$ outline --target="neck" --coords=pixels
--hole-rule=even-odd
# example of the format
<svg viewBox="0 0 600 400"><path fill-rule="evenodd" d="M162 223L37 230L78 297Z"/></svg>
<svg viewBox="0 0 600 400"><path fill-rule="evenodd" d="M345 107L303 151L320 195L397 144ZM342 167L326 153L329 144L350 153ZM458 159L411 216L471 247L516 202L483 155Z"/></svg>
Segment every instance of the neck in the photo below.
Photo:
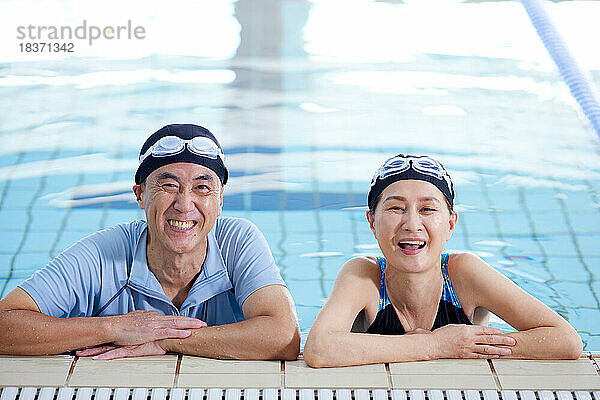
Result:
<svg viewBox="0 0 600 400"><path fill-rule="evenodd" d="M391 265L386 268L385 278L388 296L396 311L401 323L407 332L414 330L418 328L429 330L431 329L435 320L439 306L443 283L443 279L440 266L441 260L437 260L436 264L423 271L414 273L407 273Z"/></svg>
<svg viewBox="0 0 600 400"><path fill-rule="evenodd" d="M155 276L165 292L168 298L173 299L183 297L185 299L198 274L201 272L207 252L207 238L199 248L201 250L188 253L180 254L172 252L153 242L148 234L148 239L146 249L148 267Z"/></svg>

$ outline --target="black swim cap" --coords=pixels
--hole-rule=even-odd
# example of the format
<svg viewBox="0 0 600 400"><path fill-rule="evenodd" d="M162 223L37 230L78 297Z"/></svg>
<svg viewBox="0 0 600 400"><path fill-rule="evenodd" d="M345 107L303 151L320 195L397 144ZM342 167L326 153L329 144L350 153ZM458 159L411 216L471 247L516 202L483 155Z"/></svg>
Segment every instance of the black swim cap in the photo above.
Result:
<svg viewBox="0 0 600 400"><path fill-rule="evenodd" d="M447 171L440 162L428 156L409 155L399 154L385 161L372 178L370 190L368 196L368 208L373 211L374 202L387 186L397 181L410 179L426 181L436 186L444 195L452 209L454 198L454 190L452 181Z"/></svg>
<svg viewBox="0 0 600 400"><path fill-rule="evenodd" d="M190 124L171 124L165 126L154 133L145 141L140 151L140 159L146 155L139 165L135 175L135 183L139 184L145 180L150 173L159 168L165 165L181 162L193 163L204 166L215 172L224 186L228 179L228 172L223 162L222 149L219 143L212 133L207 129L201 126ZM148 150L158 142L162 137L175 136L184 140L188 140L198 137L204 137L210 139L216 146L220 152L220 156L204 156L189 150L189 144L185 144L183 150L175 153L161 156L156 156L151 153L147 154Z"/></svg>

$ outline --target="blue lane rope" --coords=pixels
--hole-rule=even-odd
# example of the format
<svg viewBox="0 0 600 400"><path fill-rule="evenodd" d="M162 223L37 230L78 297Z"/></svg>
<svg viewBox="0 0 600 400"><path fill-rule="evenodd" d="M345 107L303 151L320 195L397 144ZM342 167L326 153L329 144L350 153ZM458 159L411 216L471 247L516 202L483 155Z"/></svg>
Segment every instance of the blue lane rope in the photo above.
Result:
<svg viewBox="0 0 600 400"><path fill-rule="evenodd" d="M557 30L546 11L540 0L521 0L522 3L531 21L548 52L554 61L558 68L562 78L568 86L571 93L581 108L599 138L600 138L600 102L598 92L589 78L581 69L570 52L564 40Z"/></svg>

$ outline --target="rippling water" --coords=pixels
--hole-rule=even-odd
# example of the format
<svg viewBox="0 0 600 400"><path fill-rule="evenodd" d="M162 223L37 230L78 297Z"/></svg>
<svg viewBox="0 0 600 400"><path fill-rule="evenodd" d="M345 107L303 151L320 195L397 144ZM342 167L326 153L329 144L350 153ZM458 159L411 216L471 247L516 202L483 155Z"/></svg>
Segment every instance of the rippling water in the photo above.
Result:
<svg viewBox="0 0 600 400"><path fill-rule="evenodd" d="M130 20L146 28L145 40L99 41L91 46L76 42L73 55L20 53L17 39L0 42L0 289L3 295L76 239L100 228L142 217L130 192L139 147L147 135L166 123L197 123L211 128L224 146L232 178L226 189L224 214L252 219L262 228L296 302L303 334L307 333L344 261L356 254L377 254L378 250L364 217L369 180L378 163L397 152L424 153L440 158L455 179L460 222L447 249L473 251L568 319L581 334L587 351L600 349L600 146L555 69L519 2L403 1L287 1L245 0L237 2L150 2L108 2L84 8L74 1L0 1L0 34L12 39L17 25L79 25L83 19L98 25L120 24ZM595 38L600 37L600 1L571 1L545 4L582 66L600 83L600 59ZM491 324L507 327L501 320Z"/></svg>

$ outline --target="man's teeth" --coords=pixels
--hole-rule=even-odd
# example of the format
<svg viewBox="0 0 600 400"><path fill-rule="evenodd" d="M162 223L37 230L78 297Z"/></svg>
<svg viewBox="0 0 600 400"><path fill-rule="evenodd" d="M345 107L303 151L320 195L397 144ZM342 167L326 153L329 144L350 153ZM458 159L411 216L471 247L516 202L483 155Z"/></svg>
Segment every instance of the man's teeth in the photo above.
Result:
<svg viewBox="0 0 600 400"><path fill-rule="evenodd" d="M194 221L181 221L173 220L169 219L168 222L170 225L179 229L188 229L192 227L195 223Z"/></svg>

